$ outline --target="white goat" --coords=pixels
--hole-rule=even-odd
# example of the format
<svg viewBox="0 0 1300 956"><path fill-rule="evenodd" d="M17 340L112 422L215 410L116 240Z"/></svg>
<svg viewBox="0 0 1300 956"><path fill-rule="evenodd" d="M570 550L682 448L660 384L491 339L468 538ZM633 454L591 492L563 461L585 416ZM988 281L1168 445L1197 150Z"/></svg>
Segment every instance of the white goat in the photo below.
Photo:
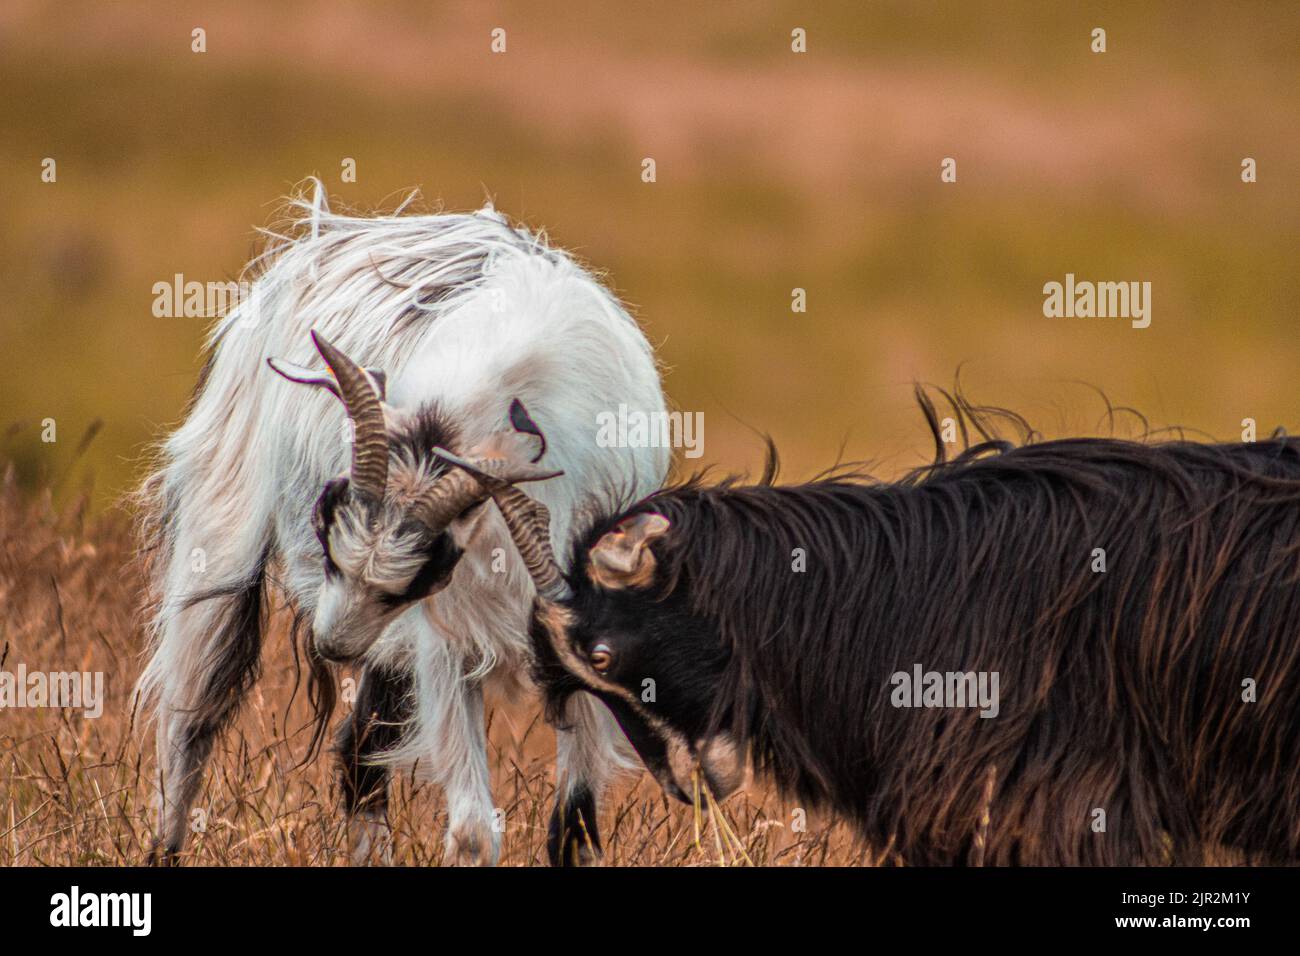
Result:
<svg viewBox="0 0 1300 956"><path fill-rule="evenodd" d="M588 515L611 512L661 485L670 455L664 448L600 448L595 440L597 415L623 404L654 413L665 406L652 351L633 319L589 273L541 237L511 227L490 206L472 215L402 215L361 218L330 213L318 183L314 199L292 199L296 229L273 237L247 299L218 322L210 337L208 359L185 422L163 443L159 468L143 486L145 528L153 558L152 655L140 679L140 696L156 717L159 831L155 858L171 862L183 848L189 817L215 737L229 722L258 673L268 582L282 586L313 633L308 653L321 733L334 697L324 657L362 666L355 708L337 740L352 855L357 860L388 855L387 792L390 771L411 768L443 786L449 807L448 861L494 864L499 851L487 761L482 692L489 678L511 693L529 690L528 622L534 587L483 487L430 453L436 445L513 470L512 480L564 472L529 488L550 509L556 552L567 556ZM608 712L592 698L580 694L558 734L559 792L548 844L552 862L589 862L596 848L595 798L626 757L626 742Z"/></svg>

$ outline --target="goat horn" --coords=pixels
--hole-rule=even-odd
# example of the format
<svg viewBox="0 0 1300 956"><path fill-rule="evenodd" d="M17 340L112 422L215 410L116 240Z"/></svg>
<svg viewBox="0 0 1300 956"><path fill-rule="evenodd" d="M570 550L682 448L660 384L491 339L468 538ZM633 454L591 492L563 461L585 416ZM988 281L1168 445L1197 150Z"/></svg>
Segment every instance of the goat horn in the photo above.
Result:
<svg viewBox="0 0 1300 956"><path fill-rule="evenodd" d="M379 395L374 383L364 370L313 329L311 334L316 347L338 381L340 396L354 428L350 481L351 487L377 499L382 499L387 485L389 452L386 425Z"/></svg>
<svg viewBox="0 0 1300 956"><path fill-rule="evenodd" d="M487 494L481 483L465 471L455 471L444 476L427 489L412 503L411 508L416 518L427 527L436 533L443 531L451 521L468 508L486 498Z"/></svg>
<svg viewBox="0 0 1300 956"><path fill-rule="evenodd" d="M553 602L566 596L567 589L550 543L550 515L545 505L514 487L515 482L542 480L564 474L559 471L550 471L531 464L520 465L497 459L469 461L440 448L434 447L433 453L459 468L479 486L482 497L492 496L502 514L512 538L541 597Z"/></svg>

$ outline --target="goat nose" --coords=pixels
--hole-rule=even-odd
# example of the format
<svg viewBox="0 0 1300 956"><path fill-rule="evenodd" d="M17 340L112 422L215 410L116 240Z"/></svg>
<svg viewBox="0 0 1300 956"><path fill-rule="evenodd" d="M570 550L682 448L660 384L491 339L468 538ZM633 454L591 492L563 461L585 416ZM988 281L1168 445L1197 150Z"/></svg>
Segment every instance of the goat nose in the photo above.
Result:
<svg viewBox="0 0 1300 956"><path fill-rule="evenodd" d="M681 802L689 805L694 803L693 799L687 794L683 790L674 780L670 777L662 782L663 788L669 795Z"/></svg>
<svg viewBox="0 0 1300 956"><path fill-rule="evenodd" d="M318 656L327 661L338 663L347 663L352 658L338 644L327 637L313 635L313 645Z"/></svg>

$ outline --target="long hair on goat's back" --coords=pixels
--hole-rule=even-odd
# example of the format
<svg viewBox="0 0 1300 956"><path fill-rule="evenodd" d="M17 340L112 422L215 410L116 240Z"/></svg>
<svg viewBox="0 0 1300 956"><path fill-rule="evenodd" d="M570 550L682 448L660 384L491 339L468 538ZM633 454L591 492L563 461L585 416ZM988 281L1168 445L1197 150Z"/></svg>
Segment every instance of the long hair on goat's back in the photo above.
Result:
<svg viewBox="0 0 1300 956"><path fill-rule="evenodd" d="M694 611L714 621L733 657L714 710L786 792L850 815L874 844L891 845L912 864L965 862L978 842L982 862L1080 864L1201 862L1223 845L1256 860L1300 860L1300 545L1300 440L1283 438L1236 444L1102 438L1042 440L1020 417L945 394L964 439L961 452L949 458L935 404L918 388L918 401L937 445L933 462L889 483L848 467L803 484L777 485L775 454L758 485L692 479L658 493L638 507L667 515L674 531L656 545L663 593L685 588ZM893 675L923 672L998 674L998 714L981 718L978 707L895 707ZM1017 442L1000 437L1008 424L1019 433Z"/></svg>

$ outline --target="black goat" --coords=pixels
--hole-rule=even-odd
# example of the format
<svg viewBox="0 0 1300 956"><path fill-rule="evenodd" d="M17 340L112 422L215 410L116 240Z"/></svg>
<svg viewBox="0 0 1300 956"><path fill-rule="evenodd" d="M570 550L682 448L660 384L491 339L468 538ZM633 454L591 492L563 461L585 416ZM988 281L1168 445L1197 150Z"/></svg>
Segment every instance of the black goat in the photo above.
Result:
<svg viewBox="0 0 1300 956"><path fill-rule="evenodd" d="M920 398L940 453L937 462L891 484L843 473L794 487L775 485L775 456L759 485L687 481L602 521L577 546L570 576L561 577L546 542L546 512L517 490L498 483L495 497L540 588L533 629L538 675L555 717L569 692L586 689L603 699L664 789L685 800L696 768L719 798L740 784L747 760L793 798L843 814L878 848L892 848L907 864L1102 864L1203 863L1225 846L1256 862L1297 862L1300 853L1300 440L1280 438L1240 445L1081 439L1011 445L988 441L945 463L934 406Z"/></svg>

